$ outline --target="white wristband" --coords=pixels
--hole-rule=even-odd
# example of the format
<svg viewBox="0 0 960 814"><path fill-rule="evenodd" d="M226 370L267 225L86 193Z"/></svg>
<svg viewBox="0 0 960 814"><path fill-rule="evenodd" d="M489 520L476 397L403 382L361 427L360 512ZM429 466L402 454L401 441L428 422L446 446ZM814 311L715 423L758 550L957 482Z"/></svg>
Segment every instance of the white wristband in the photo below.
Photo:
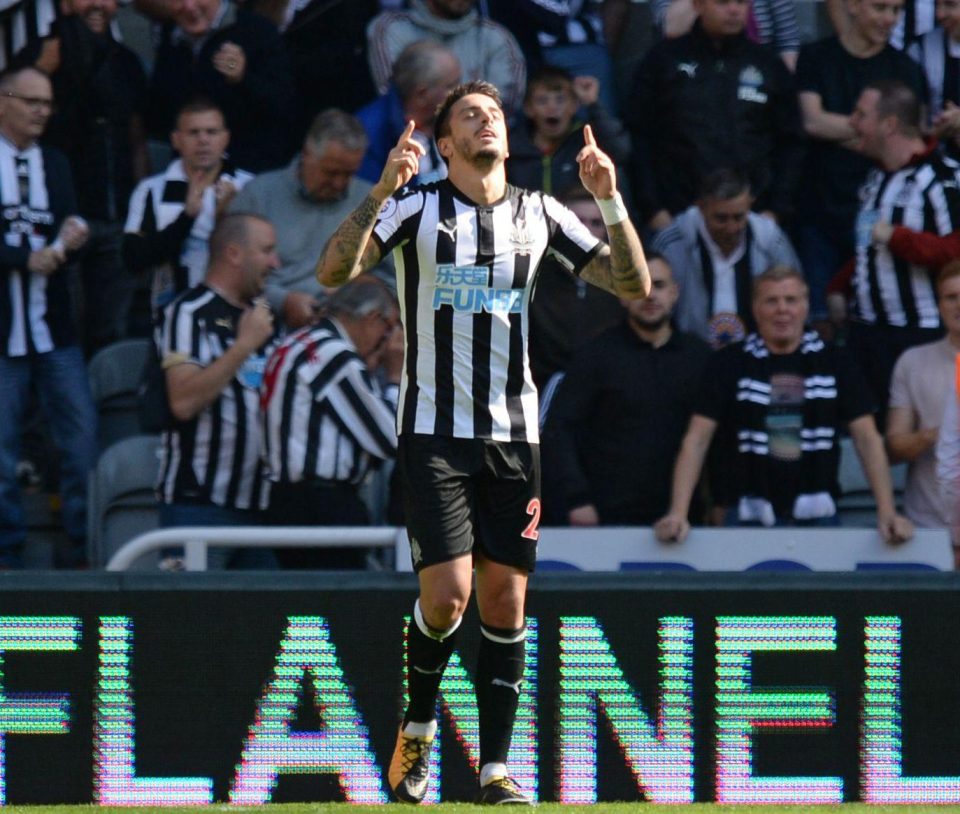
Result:
<svg viewBox="0 0 960 814"><path fill-rule="evenodd" d="M604 224L608 226L616 224L628 219L629 216L621 195L618 191L612 198L606 199L595 199L597 204L600 209Z"/></svg>

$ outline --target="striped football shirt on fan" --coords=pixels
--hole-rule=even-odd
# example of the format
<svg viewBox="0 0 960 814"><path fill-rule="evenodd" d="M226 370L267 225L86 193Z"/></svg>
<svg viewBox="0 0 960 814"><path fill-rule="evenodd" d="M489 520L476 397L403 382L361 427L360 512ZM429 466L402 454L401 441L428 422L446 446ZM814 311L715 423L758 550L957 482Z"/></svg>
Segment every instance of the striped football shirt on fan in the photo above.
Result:
<svg viewBox="0 0 960 814"><path fill-rule="evenodd" d="M318 325L302 329L286 339L268 360L262 391L263 448L270 479L276 482L292 483L313 479L360 484L374 463L395 457L397 442L395 427L396 386L387 387L383 393L353 346L334 320L324 319Z"/></svg>
<svg viewBox="0 0 960 814"><path fill-rule="evenodd" d="M943 236L960 229L960 188L957 175L960 164L934 151L925 157L892 174L874 168L861 188L856 239L856 267L854 276L855 308L857 317L867 323L900 327L937 328L940 323L933 282L936 270L910 263L894 256L887 246L879 245L872 240L872 226L879 221L921 232Z"/></svg>
<svg viewBox="0 0 960 814"><path fill-rule="evenodd" d="M259 352L248 357L218 398L193 418L164 433L162 438L159 492L162 500L168 503L201 501L236 509L265 509L268 501L268 485L260 459L259 391L267 356L276 343L272 339ZM202 284L187 291L167 307L158 349L165 368L182 363L206 367L222 356L234 341L242 309L230 303L206 285Z"/></svg>
<svg viewBox="0 0 960 814"><path fill-rule="evenodd" d="M394 249L398 293L407 347L398 414L399 432L538 443L538 403L528 361L529 304L541 261L548 253L577 275L602 246L573 213L550 196L509 186L503 200L490 206L476 205L446 180L407 190L386 201L372 234L384 253Z"/></svg>
<svg viewBox="0 0 960 814"><path fill-rule="evenodd" d="M943 28L936 28L915 40L905 51L924 69L928 84L927 114L932 118L940 113L948 100L955 103L960 101L960 50Z"/></svg>

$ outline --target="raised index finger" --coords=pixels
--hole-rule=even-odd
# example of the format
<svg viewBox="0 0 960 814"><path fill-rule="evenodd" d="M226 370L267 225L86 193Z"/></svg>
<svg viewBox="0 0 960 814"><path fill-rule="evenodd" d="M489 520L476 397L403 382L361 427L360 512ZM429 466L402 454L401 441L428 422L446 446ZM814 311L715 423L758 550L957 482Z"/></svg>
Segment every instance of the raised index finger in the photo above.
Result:
<svg viewBox="0 0 960 814"><path fill-rule="evenodd" d="M583 127L584 140L586 145L596 147L597 145L593 134L591 125L587 124Z"/></svg>
<svg viewBox="0 0 960 814"><path fill-rule="evenodd" d="M402 146L408 139L410 139L415 129L415 123L412 119L408 121L406 126L398 141L398 146Z"/></svg>

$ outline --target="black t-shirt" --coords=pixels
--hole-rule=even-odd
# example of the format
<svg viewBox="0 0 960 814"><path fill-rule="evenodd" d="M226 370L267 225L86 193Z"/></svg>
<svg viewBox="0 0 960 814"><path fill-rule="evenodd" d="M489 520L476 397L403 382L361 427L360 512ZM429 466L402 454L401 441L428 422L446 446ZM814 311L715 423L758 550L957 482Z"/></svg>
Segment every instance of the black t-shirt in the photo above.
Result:
<svg viewBox="0 0 960 814"><path fill-rule="evenodd" d="M805 365L801 351L788 354L771 354L765 362L771 391L764 429L769 437L768 469L770 476L769 496L777 516L791 517L794 499L800 492L801 431L803 427L805 391ZM719 422L718 433L731 450L737 450L737 417L736 404L738 381L748 373L752 359L744 352L742 342L717 351L709 361L693 412ZM837 386L836 404L838 417L844 424L873 412L874 408L860 370L842 349L830 345L822 352L832 354ZM730 495L738 498L744 494L744 484L733 481ZM741 472L741 466L730 466L731 473ZM838 439L834 439L835 447L839 448Z"/></svg>
<svg viewBox="0 0 960 814"><path fill-rule="evenodd" d="M927 98L927 82L922 68L907 55L888 45L873 57L861 58L852 56L835 36L805 45L800 50L796 75L798 93L811 92L819 94L824 112L850 116L865 85L875 80L894 79L904 82L922 100ZM833 141L810 139L806 162L805 183L801 185L800 209L807 217L818 215L821 221L838 229L849 227L852 244L852 226L858 203L857 192L872 164L871 160L848 149Z"/></svg>

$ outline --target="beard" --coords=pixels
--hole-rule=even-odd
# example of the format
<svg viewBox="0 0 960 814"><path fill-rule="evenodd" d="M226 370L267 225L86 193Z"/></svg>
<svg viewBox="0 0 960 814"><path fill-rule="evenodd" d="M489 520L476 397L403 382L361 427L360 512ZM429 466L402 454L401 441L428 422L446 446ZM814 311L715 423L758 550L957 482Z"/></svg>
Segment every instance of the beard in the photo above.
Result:
<svg viewBox="0 0 960 814"><path fill-rule="evenodd" d="M494 165L501 156L499 150L491 148L482 148L473 154L471 158L471 162L476 168L484 170L488 169Z"/></svg>
<svg viewBox="0 0 960 814"><path fill-rule="evenodd" d="M455 144L456 150L465 161L479 170L488 170L505 158L501 145L491 145L483 146L477 149L472 148L470 140L466 138Z"/></svg>
<svg viewBox="0 0 960 814"><path fill-rule="evenodd" d="M651 319L640 316L630 315L629 319L634 326L645 331L656 331L660 329L670 322L670 314L665 312L659 316Z"/></svg>

